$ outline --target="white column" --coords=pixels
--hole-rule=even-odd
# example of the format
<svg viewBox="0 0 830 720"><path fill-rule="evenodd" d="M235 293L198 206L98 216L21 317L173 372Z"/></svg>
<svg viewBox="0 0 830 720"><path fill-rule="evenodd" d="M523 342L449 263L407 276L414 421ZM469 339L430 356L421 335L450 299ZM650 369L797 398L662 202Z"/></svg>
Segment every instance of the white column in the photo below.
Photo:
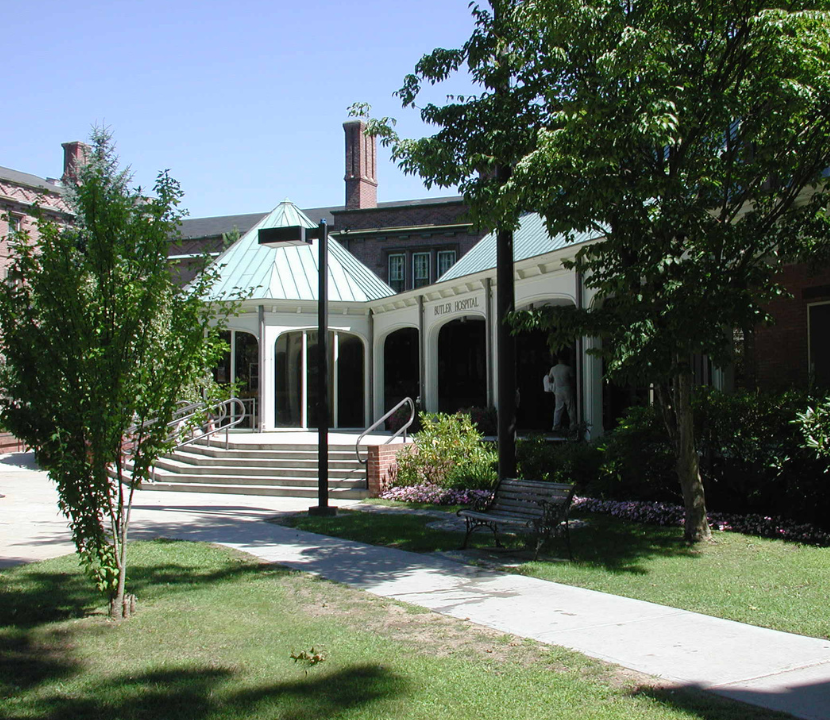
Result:
<svg viewBox="0 0 830 720"><path fill-rule="evenodd" d="M275 429L275 389L276 385L275 364L275 343L278 329L264 323L264 331L260 340L260 353L261 363L259 375L259 384L260 388L259 397L260 429L264 431Z"/></svg>
<svg viewBox="0 0 830 720"><path fill-rule="evenodd" d="M584 363L583 383L584 419L588 426L588 437L593 439L603 435L602 416L603 405L602 390L602 359L587 353L589 349L600 347L601 340L594 338L583 338Z"/></svg>
<svg viewBox="0 0 830 720"><path fill-rule="evenodd" d="M300 366L301 380L301 419L300 423L302 428L308 429L308 398L307 377L308 355L308 331L302 332L302 349Z"/></svg>
<svg viewBox="0 0 830 720"><path fill-rule="evenodd" d="M334 339L332 348L333 352L332 374L333 378L331 391L333 408L331 428L336 428L340 427L339 418L338 387L338 374L339 346L340 332L334 331Z"/></svg>

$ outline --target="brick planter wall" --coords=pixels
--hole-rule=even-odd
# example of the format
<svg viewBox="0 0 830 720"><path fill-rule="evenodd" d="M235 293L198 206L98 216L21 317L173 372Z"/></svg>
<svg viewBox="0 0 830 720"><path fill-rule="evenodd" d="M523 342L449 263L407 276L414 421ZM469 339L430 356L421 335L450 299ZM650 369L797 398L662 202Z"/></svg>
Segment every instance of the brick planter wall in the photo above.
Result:
<svg viewBox="0 0 830 720"><path fill-rule="evenodd" d="M10 433L4 432L0 432L0 453L24 452L27 448L25 444Z"/></svg>
<svg viewBox="0 0 830 720"><path fill-rule="evenodd" d="M412 444L410 441L404 444L376 445L368 446L368 457L367 472L369 497L377 497L389 487L397 472L397 455L403 448Z"/></svg>

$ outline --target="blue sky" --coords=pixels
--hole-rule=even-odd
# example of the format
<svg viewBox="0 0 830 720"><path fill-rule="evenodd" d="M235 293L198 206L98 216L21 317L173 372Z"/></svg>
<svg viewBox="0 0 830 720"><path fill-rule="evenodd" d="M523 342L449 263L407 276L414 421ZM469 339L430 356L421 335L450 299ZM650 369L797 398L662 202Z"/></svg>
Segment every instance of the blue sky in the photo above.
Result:
<svg viewBox="0 0 830 720"><path fill-rule="evenodd" d="M344 144L342 124L353 101L370 102L375 116L395 116L402 136L417 137L429 133L413 109L402 109L393 94L421 56L436 47L458 47L474 27L467 0L380 1L284 0L138 0L29 0L3 8L4 102L0 120L0 165L46 177L59 177L62 170L62 142L87 139L93 124L111 128L122 163L130 165L137 185L150 186L159 170L168 168L185 190L185 206L193 217L268 211L286 196L302 207L344 204ZM406 177L390 162L388 150L380 149L378 200L382 202L450 194L440 190L427 191L418 178ZM469 91L462 77L425 96L439 102L448 93Z"/></svg>

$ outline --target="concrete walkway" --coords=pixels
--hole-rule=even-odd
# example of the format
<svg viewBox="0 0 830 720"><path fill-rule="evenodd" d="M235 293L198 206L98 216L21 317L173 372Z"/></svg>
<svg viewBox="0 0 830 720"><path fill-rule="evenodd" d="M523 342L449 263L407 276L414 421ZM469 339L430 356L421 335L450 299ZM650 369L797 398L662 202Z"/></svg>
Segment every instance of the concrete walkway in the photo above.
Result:
<svg viewBox="0 0 830 720"><path fill-rule="evenodd" d="M307 533L263 521L276 515L306 509L309 500L198 494L143 492L136 499L131 528L133 539L164 537L220 543L286 566L314 573L386 597L407 602L508 633L574 649L584 654L687 686L695 686L751 704L784 711L808 720L830 720L830 641L777 632L658 605L456 563L443 557L402 552ZM34 468L30 455L0 456L0 567L59 555L73 551L65 523L56 510L56 492L44 474ZM341 501L337 505L350 506L354 501Z"/></svg>

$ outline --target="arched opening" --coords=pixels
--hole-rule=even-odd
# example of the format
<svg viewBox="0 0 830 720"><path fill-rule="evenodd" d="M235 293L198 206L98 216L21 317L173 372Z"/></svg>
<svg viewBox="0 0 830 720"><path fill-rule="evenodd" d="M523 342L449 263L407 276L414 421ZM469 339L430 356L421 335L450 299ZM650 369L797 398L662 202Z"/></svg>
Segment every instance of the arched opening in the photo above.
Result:
<svg viewBox="0 0 830 720"><path fill-rule="evenodd" d="M253 334L243 331L232 330L223 332L220 337L228 343L229 348L214 370L214 379L220 384L236 383L236 396L242 400L246 408L246 417L240 427L253 428L257 427L258 413L257 401L259 388L259 361L258 340Z"/></svg>
<svg viewBox="0 0 830 720"><path fill-rule="evenodd" d="M384 340L383 355L384 379L384 406L385 412L389 410L406 397L416 398L420 395L419 372L419 331L415 328L402 328L388 335Z"/></svg>
<svg viewBox="0 0 830 720"><path fill-rule="evenodd" d="M555 405L555 396L553 392L545 392L544 377L549 374L556 358L564 362L577 373L577 363L576 350L574 346L563 348L555 354L550 351L547 331L537 329L527 332L523 332L516 336L516 362L517 386L519 393L517 412L517 429L524 432L550 432L553 424ZM525 309L550 305L574 305L571 301L560 298L537 300L523 307ZM564 410L560 421L567 427L576 423L578 418L569 418ZM577 400L577 388L573 387L574 404Z"/></svg>
<svg viewBox="0 0 830 720"><path fill-rule="evenodd" d="M317 411L317 369L318 333L312 329L283 333L278 337L275 346L275 426L283 428L313 428L318 426ZM328 378L330 427L335 428L364 428L365 367L363 343L358 336L337 331L328 331Z"/></svg>
<svg viewBox="0 0 830 720"><path fill-rule="evenodd" d="M364 344L358 336L339 332L334 334L337 382L334 391L335 403L334 426L341 428L365 428L364 377Z"/></svg>
<svg viewBox="0 0 830 720"><path fill-rule="evenodd" d="M519 400L517 410L517 429L526 432L547 432L551 430L555 405L554 394L544 392L544 376L549 373L553 364L553 357L548 345L546 332L540 329L520 334L516 338L517 385L519 392ZM557 356L562 359L572 368L576 368L575 348L569 347L560 351Z"/></svg>
<svg viewBox="0 0 830 720"><path fill-rule="evenodd" d="M466 316L447 323L440 328L438 340L438 399L439 411L451 413L463 408L476 407L486 407L487 397L487 381L486 332L484 319L478 316Z"/></svg>

